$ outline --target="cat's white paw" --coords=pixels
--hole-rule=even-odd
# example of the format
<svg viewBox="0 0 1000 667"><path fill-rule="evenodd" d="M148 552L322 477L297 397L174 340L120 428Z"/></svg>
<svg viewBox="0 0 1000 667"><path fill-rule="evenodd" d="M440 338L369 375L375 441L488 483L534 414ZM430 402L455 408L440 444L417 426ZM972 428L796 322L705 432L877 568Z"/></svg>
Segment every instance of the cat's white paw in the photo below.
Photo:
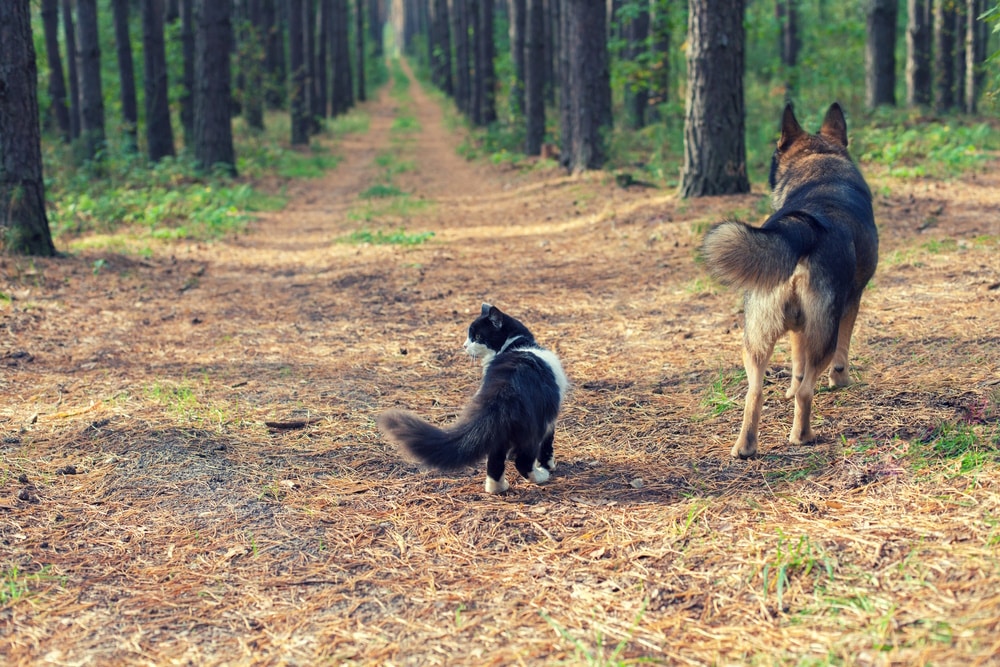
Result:
<svg viewBox="0 0 1000 667"><path fill-rule="evenodd" d="M556 462L553 456L548 461L546 466L550 472L556 469Z"/></svg>
<svg viewBox="0 0 1000 667"><path fill-rule="evenodd" d="M493 494L498 494L505 493L509 488L509 484L503 475L499 481L494 480L487 475L485 482L485 492Z"/></svg>
<svg viewBox="0 0 1000 667"><path fill-rule="evenodd" d="M550 476L549 471L542 467L536 465L536 466L529 475L529 480L537 484L542 484L549 480Z"/></svg>

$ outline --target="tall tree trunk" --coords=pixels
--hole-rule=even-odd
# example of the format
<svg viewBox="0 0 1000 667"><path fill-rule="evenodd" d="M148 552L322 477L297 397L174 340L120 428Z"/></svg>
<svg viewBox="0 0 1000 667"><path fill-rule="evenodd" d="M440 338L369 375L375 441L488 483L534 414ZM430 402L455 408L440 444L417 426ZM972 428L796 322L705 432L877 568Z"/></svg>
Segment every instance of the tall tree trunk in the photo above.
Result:
<svg viewBox="0 0 1000 667"><path fill-rule="evenodd" d="M72 139L69 111L66 104L66 87L60 51L58 33L59 29L58 0L42 0L41 15L45 38L46 51L49 68L49 83L48 90L52 103L52 111L57 127L64 142L68 142Z"/></svg>
<svg viewBox="0 0 1000 667"><path fill-rule="evenodd" d="M867 0L865 65L866 75L866 105L869 110L881 105L895 106L895 58L896 26L898 10L897 0Z"/></svg>
<svg viewBox="0 0 1000 667"><path fill-rule="evenodd" d="M379 0L368 0L368 19L369 23L368 30L369 38L373 46L373 57L380 58L383 56L383 36L382 34L384 19L380 11L380 4Z"/></svg>
<svg viewBox="0 0 1000 667"><path fill-rule="evenodd" d="M526 0L508 0L509 28L508 32L513 68L513 77L510 90L511 106L514 113L519 116L524 114L525 108L525 62Z"/></svg>
<svg viewBox="0 0 1000 667"><path fill-rule="evenodd" d="M80 137L82 123L81 118L79 84L79 74L77 66L76 45L76 31L73 19L71 0L62 0L63 24L67 55L67 70L69 85L70 136L74 140Z"/></svg>
<svg viewBox="0 0 1000 667"><path fill-rule="evenodd" d="M670 81L671 69L670 65L671 21L665 5L655 0L650 0L651 6L651 26L653 46L653 63L651 75L650 91L651 115L654 119L659 119L660 115L658 107L670 100Z"/></svg>
<svg viewBox="0 0 1000 667"><path fill-rule="evenodd" d="M143 53L144 57L144 84L147 149L151 160L158 161L164 157L175 155L168 94L168 77L166 61L163 19L164 13L163 0L142 0Z"/></svg>
<svg viewBox="0 0 1000 667"><path fill-rule="evenodd" d="M291 121L291 145L307 145L309 141L310 127L307 90L308 84L306 65L306 52L303 33L304 29L303 21L305 0L288 0L289 12L288 30L289 34L289 60L291 78L289 94Z"/></svg>
<svg viewBox="0 0 1000 667"><path fill-rule="evenodd" d="M494 28L494 0L479 0L478 7L477 28L476 32L477 38L476 79L479 90L479 99L480 107L478 123L483 126L487 126L497 121L495 94L495 72L494 63L495 49L493 32Z"/></svg>
<svg viewBox="0 0 1000 667"><path fill-rule="evenodd" d="M267 27L263 21L262 0L246 0L247 7L246 42L243 48L244 64L246 83L242 108L247 127L259 131L264 129L264 109L265 95L264 79L265 47L264 38Z"/></svg>
<svg viewBox="0 0 1000 667"><path fill-rule="evenodd" d="M982 49L979 43L979 31L977 19L984 8L982 3L975 0L966 0L967 4L966 13L965 38L965 54L966 58L965 75L965 94L963 102L963 109L965 113L972 114L976 113L979 89L978 72L982 64L979 58Z"/></svg>
<svg viewBox="0 0 1000 667"><path fill-rule="evenodd" d="M137 151L138 113L134 68L129 30L129 0L112 0L113 20L114 24L122 103L123 128L126 138L125 151Z"/></svg>
<svg viewBox="0 0 1000 667"><path fill-rule="evenodd" d="M570 172L601 168L607 158L603 135L612 127L609 58L607 48L607 9L604 3L587 0L568 0L564 6L564 20L567 24L567 45L569 53L569 86L565 87L570 104L571 133L572 139L568 146L568 156L562 156Z"/></svg>
<svg viewBox="0 0 1000 667"><path fill-rule="evenodd" d="M181 0L181 37L183 57L183 90L180 100L180 116L183 129L184 143L189 150L195 146L195 41L194 18L194 5L197 0Z"/></svg>
<svg viewBox="0 0 1000 667"><path fill-rule="evenodd" d="M365 34L364 21L363 0L356 0L355 5L355 55L357 74L357 98L359 102L364 102L367 97L366 91L365 68Z"/></svg>
<svg viewBox="0 0 1000 667"><path fill-rule="evenodd" d="M179 18L180 10L180 0L166 0L164 4L164 10L162 20L165 25L171 23Z"/></svg>
<svg viewBox="0 0 1000 667"><path fill-rule="evenodd" d="M789 100L797 87L797 79L795 70L800 43L798 32L798 0L776 0L776 12L781 28L781 61L785 71L785 95Z"/></svg>
<svg viewBox="0 0 1000 667"><path fill-rule="evenodd" d="M328 17L332 4L327 0L319 0L317 10L317 27L318 32L316 54L316 64L315 68L317 84L315 89L317 98L315 106L320 117L325 118L329 116L329 71L328 67L329 57L328 49L329 45L329 26L330 22Z"/></svg>
<svg viewBox="0 0 1000 667"><path fill-rule="evenodd" d="M571 100L572 91L575 85L570 66L570 17L569 4L571 0L552 0L558 7L557 43L558 56L557 67L558 71L559 91L558 99L560 124L560 161L563 166L569 166L573 141L573 122Z"/></svg>
<svg viewBox="0 0 1000 667"><path fill-rule="evenodd" d="M907 105L911 107L930 104L932 99L931 49L932 41L932 0L907 0L907 9L908 17L906 33L907 56L906 67L906 75Z"/></svg>
<svg viewBox="0 0 1000 667"><path fill-rule="evenodd" d="M100 51L96 0L77 0L77 65L80 78L81 112L81 137L83 141L84 156L88 159L97 159L103 152L106 140L100 58Z"/></svg>
<svg viewBox="0 0 1000 667"><path fill-rule="evenodd" d="M266 80L264 90L267 106L273 109L279 109L284 107L286 91L286 77L284 35L284 24L279 19L279 14L276 3L283 0L262 0L262 35L264 42L265 53L264 70Z"/></svg>
<svg viewBox="0 0 1000 667"><path fill-rule="evenodd" d="M623 36L627 44L624 54L626 61L642 63L643 70L646 66L643 58L648 51L650 18L647 4L642 4L635 9L633 15L624 17L620 23L623 30ZM650 96L647 81L645 77L639 79L633 78L626 82L625 98L626 114L630 125L634 130L644 127L646 123L646 110L648 106Z"/></svg>
<svg viewBox="0 0 1000 667"><path fill-rule="evenodd" d="M314 0L305 0L303 6L302 23L303 21L304 66L306 74L305 95L305 103L309 119L309 134L317 134L321 128L318 119L318 111L316 103L317 91L316 93L317 83L315 73L316 58L315 53L315 47L316 33Z"/></svg>
<svg viewBox="0 0 1000 667"><path fill-rule="evenodd" d="M955 10L952 2L945 0L937 0L934 4L933 46L934 58L934 109L940 113L946 112L955 106L954 87Z"/></svg>
<svg viewBox="0 0 1000 667"><path fill-rule="evenodd" d="M745 62L744 0L690 0L688 23L687 90L684 137L684 160L681 177L680 194L684 197L745 193L750 190L746 167L745 128L745 110L743 81Z"/></svg>
<svg viewBox="0 0 1000 667"><path fill-rule="evenodd" d="M545 34L543 43L544 57L545 98L547 104L555 106L556 101L555 95L558 79L558 70L557 66L558 56L558 14L559 0L543 0L544 10Z"/></svg>
<svg viewBox="0 0 1000 667"><path fill-rule="evenodd" d="M348 0L333 0L334 5L331 21L330 39L331 65L333 72L333 78L331 98L333 115L339 115L348 111L354 103L352 69L348 29L350 16L348 4Z"/></svg>
<svg viewBox="0 0 1000 667"><path fill-rule="evenodd" d="M432 67L434 82L447 96L454 96L454 84L452 75L450 25L448 6L448 0L433 0L433 28L434 42Z"/></svg>
<svg viewBox="0 0 1000 667"><path fill-rule="evenodd" d="M231 122L232 95L231 84L230 57L233 34L231 19L231 0L198 0L196 8L198 18L195 39L195 68L197 75L195 90L195 158L201 168L208 169L220 166L235 176L236 172Z"/></svg>
<svg viewBox="0 0 1000 667"><path fill-rule="evenodd" d="M545 133L545 67L543 46L545 38L544 33L544 19L545 9L543 0L527 0L525 10L525 46L524 51L525 73L525 113L526 131L525 154L539 156Z"/></svg>
<svg viewBox="0 0 1000 667"><path fill-rule="evenodd" d="M50 256L55 254L46 214L37 95L37 69L31 24L30 0L3 0L0 4L0 252Z"/></svg>
<svg viewBox="0 0 1000 667"><path fill-rule="evenodd" d="M455 69L455 80L454 99L457 109L467 116L469 107L469 85L470 81L469 62L469 45L465 10L466 6L466 0L450 0L451 4L449 15L451 22L451 31L454 37Z"/></svg>

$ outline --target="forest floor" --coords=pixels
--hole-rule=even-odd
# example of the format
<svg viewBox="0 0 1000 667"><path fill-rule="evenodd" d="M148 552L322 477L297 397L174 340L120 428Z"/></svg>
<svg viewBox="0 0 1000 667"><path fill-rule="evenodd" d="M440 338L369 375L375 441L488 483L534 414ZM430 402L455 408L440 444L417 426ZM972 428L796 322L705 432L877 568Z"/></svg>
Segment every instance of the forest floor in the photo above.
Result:
<svg viewBox="0 0 1000 667"><path fill-rule="evenodd" d="M729 215L759 221L768 194L683 200L660 188L618 186L608 173L568 176L551 162L524 170L464 160L438 101L414 83L405 102L385 92L362 108L371 118L368 132L323 140L344 162L324 177L281 184L291 202L280 212L262 213L246 232L214 242L163 242L146 254L102 249L100 239L56 259L1 258L0 403L0 655L6 665L319 664L399 665L620 664L642 659L671 664L1000 665L1000 214L999 165L960 178L895 180L869 173L881 235L880 267L865 296L852 351L853 386L816 394L814 445L789 446L788 359L784 342L771 363L758 460L730 460L745 388L740 357L740 296L709 281L694 254L706 225ZM557 469L549 484L536 486L507 471L513 488L501 497L483 492L484 464L452 475L420 470L386 443L373 424L380 410L404 406L439 424L449 424L476 388L481 370L461 350L467 328L485 300L519 318L562 359L572 385L556 434Z"/></svg>

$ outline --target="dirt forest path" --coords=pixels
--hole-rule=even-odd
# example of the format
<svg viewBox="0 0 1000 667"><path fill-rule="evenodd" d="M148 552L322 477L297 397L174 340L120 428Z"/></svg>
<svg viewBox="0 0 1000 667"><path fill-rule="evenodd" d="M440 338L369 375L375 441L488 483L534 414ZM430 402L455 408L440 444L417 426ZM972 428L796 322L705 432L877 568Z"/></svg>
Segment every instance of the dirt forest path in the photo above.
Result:
<svg viewBox="0 0 1000 667"><path fill-rule="evenodd" d="M764 193L685 202L654 188L619 188L609 174L566 175L551 163L520 170L464 160L438 100L413 80L405 98L384 91L364 106L369 131L322 140L343 162L323 177L287 183L288 207L261 216L247 231L212 243L167 243L145 256L99 249L51 260L0 259L6 302L0 341L0 656L5 664L285 664L416 665L602 664L642 657L671 664L952 664L996 660L1000 632L1000 483L997 432L1000 362L1000 168L948 180L872 181L882 242L880 268L864 300L851 358L857 385L816 396L816 445L788 445L787 350L781 346L769 371L760 460L730 461L742 398L739 295L711 284L694 258L705 226L728 215L756 221L766 208ZM452 421L479 381L479 367L461 353L466 329L485 300L515 315L562 358L573 386L556 434L556 475L540 488L517 478L505 497L483 493L483 466L447 474L419 470L383 441L372 421L381 410L404 406L441 425ZM959 456L933 449L923 469L911 457L948 429L977 434L983 444ZM424 240L421 244L344 241L361 233ZM369 196L380 185L395 196Z"/></svg>

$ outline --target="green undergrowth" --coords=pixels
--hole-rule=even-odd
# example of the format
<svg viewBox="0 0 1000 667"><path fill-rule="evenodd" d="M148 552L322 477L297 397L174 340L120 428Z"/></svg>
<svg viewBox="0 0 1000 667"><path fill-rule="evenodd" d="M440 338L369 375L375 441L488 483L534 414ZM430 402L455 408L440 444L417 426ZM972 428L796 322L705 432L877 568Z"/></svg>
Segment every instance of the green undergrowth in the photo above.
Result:
<svg viewBox="0 0 1000 667"><path fill-rule="evenodd" d="M380 245L415 246L420 245L428 241L434 236L434 232L424 232L410 233L403 229L387 232L380 230L361 229L353 232L339 240L344 243Z"/></svg>

